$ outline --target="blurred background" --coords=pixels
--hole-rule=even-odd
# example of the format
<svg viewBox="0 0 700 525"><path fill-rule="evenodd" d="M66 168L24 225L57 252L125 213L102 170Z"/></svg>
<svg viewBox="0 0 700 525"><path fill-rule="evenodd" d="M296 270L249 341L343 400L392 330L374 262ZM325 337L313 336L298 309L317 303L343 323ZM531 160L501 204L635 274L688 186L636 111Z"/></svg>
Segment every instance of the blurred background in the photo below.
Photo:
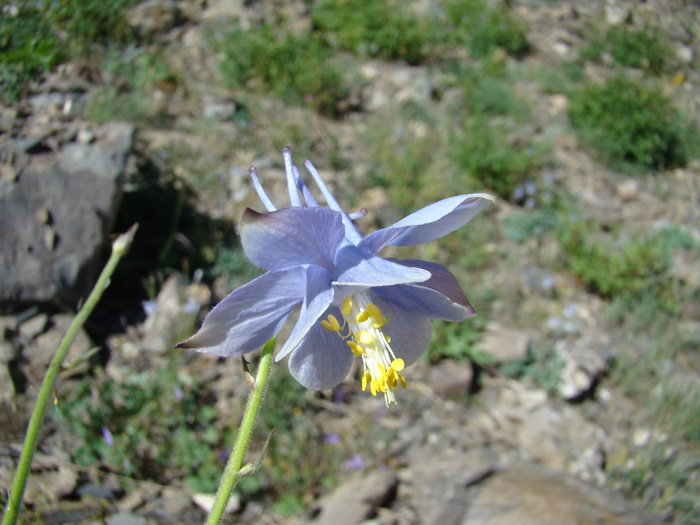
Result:
<svg viewBox="0 0 700 525"><path fill-rule="evenodd" d="M297 165L310 157L347 210L369 209L358 227L367 234L447 195L487 191L499 202L456 233L425 246L388 251L383 255L439 261L455 274L480 315L461 324L437 323L426 356L407 371L408 387L391 408L360 390L356 370L332 392L306 392L289 375L284 362L276 366L248 456L254 461L272 427L278 427L260 471L238 484L229 523L512 523L516 516L525 523L700 523L700 137L698 133L700 13L692 1L398 0L42 0L2 1L0 21L0 480L4 502L42 375L75 312L105 262L112 237L138 221L140 230L103 300L76 342L61 375L26 492L23 523L201 523L208 495L215 491L247 397L240 361L173 350L172 345L192 333L213 304L260 272L242 256L235 225L247 205L262 210L247 175L253 164L277 207L287 204L281 149L290 145Z"/></svg>

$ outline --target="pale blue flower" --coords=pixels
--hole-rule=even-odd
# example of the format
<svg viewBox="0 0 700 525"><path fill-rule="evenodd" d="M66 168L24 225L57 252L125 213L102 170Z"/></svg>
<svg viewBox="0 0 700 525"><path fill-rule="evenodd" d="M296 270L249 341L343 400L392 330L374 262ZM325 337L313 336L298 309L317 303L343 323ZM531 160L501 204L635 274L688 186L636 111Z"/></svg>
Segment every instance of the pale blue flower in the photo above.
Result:
<svg viewBox="0 0 700 525"><path fill-rule="evenodd" d="M418 358L428 345L432 334L431 319L461 321L475 314L455 277L442 265L419 260L388 260L377 255L387 246L407 246L421 244L451 233L467 223L494 199L489 195L480 193L451 197L427 206L392 225L363 237L351 221L367 213L347 214L338 203L310 161L304 162L329 207L321 207L309 191L292 162L289 147L283 151L291 206L278 210L263 189L254 167L250 172L256 191L268 212L262 214L247 208L239 225L239 232L243 249L250 261L268 272L229 294L207 315L199 332L176 346L226 357L239 356L260 347L278 333L291 313L300 306L298 321L276 357L277 362L290 354L289 371L305 387L317 390L332 388L345 379L354 357L362 358L364 368L361 385L375 394L383 392L387 404L395 401L393 388L407 384L400 372Z"/></svg>

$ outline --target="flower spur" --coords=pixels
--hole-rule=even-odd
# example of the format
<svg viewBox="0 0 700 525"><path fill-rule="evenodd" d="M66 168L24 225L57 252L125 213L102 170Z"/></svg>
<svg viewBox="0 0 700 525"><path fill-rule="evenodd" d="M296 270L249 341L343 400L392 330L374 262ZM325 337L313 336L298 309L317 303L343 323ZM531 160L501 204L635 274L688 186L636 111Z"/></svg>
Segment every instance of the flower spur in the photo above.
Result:
<svg viewBox="0 0 700 525"><path fill-rule="evenodd" d="M407 382L401 372L423 353L432 335L431 320L461 321L476 314L456 279L444 266L426 261L383 259L378 254L384 247L417 245L439 238L463 226L495 199L482 193L454 196L429 205L392 225L363 237L352 222L367 211L349 214L343 210L310 161L304 163L329 207L321 207L306 186L291 158L291 149L285 148L283 152L289 197L291 206L277 209L263 189L255 169L251 167L250 173L255 189L267 212L261 213L246 208L239 226L242 249L251 262L268 272L235 290L210 311L197 334L175 346L226 357L240 356L261 346L278 333L291 313L300 306L298 321L276 357L276 362L289 355L289 371L303 386L316 390L332 388L345 378L355 357L363 361L362 390L369 388L372 395L383 394L387 405L396 402L394 391L399 385L405 388Z"/></svg>

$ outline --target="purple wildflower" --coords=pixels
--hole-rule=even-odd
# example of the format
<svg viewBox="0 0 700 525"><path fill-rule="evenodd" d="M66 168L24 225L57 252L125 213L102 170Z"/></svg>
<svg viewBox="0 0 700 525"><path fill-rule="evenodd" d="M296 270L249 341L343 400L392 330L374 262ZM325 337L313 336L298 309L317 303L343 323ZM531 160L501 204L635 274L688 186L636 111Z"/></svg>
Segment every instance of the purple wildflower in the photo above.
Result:
<svg viewBox="0 0 700 525"><path fill-rule="evenodd" d="M108 447L112 447L114 444L114 438L111 432L107 427L103 427L102 430L102 434L106 444Z"/></svg>
<svg viewBox="0 0 700 525"><path fill-rule="evenodd" d="M456 279L448 270L439 264L418 260L383 259L378 255L386 246L411 246L437 239L462 227L494 199L483 193L454 196L432 204L385 228L363 237L351 221L367 212L348 214L340 206L310 161L304 162L329 207L320 207L292 163L290 149L283 150L291 206L278 210L265 192L254 168L250 169L253 184L268 213L245 210L239 229L243 250L250 261L268 272L229 294L207 315L199 332L176 346L226 357L239 356L260 347L278 333L292 311L300 306L299 320L276 357L276 362L290 354L289 371L305 387L317 390L332 388L345 378L355 356L363 360L362 389L384 394L387 405L395 401L393 389L407 384L401 372L422 354L432 337L431 319L461 321L475 314Z"/></svg>
<svg viewBox="0 0 700 525"><path fill-rule="evenodd" d="M347 468L351 470L359 470L363 469L365 465L364 462L363 455L357 454L349 458L347 462Z"/></svg>

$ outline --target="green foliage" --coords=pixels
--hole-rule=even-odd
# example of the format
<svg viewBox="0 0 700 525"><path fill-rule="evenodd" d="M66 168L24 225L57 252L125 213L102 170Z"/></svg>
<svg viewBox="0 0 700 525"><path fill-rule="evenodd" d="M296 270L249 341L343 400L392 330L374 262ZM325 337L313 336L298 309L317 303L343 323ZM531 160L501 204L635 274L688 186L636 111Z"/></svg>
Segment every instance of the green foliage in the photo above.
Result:
<svg viewBox="0 0 700 525"><path fill-rule="evenodd" d="M225 277L227 288L232 289L236 288L246 283L260 275L260 270L251 263L248 260L240 247L221 247L217 255L213 265L209 272L209 277L213 279L220 277Z"/></svg>
<svg viewBox="0 0 700 525"><path fill-rule="evenodd" d="M482 315L478 318L461 323L433 322L434 335L425 356L428 360L435 362L445 358L450 358L461 361L468 360L479 366L495 365L496 361L492 355L479 349L477 344L481 338L485 322Z"/></svg>
<svg viewBox="0 0 700 525"><path fill-rule="evenodd" d="M564 260L571 271L581 279L592 291L621 304L623 309L644 305L652 297L656 308L671 313L677 311L683 293L682 286L670 277L673 251L678 248L688 247L696 250L700 248L688 233L675 226L669 226L630 238L614 240L595 234L595 226L592 222L568 218L559 222L558 235L559 241L566 256Z"/></svg>
<svg viewBox="0 0 700 525"><path fill-rule="evenodd" d="M233 87L244 87L254 80L262 84L264 88L281 97L289 104L307 104L322 114L329 116L338 116L340 112L339 103L348 93L341 68L330 49L326 46L314 35L281 35L271 27L265 26L247 31L236 29L227 36L223 49L225 58L219 66L227 84Z"/></svg>
<svg viewBox="0 0 700 525"><path fill-rule="evenodd" d="M561 381L561 377L565 364L565 360L556 354L550 349L535 348L531 348L527 356L504 363L501 367L501 371L506 375L510 377L525 381L529 380L539 387L551 393L556 393Z"/></svg>
<svg viewBox="0 0 700 525"><path fill-rule="evenodd" d="M217 456L221 438L215 426L216 413L212 405L213 400L194 385L191 377L169 368L152 372L128 373L121 382L101 375L82 380L71 397L59 403L59 416L79 438L80 444L75 452L75 460L82 466L93 466L98 463L114 472L140 479L149 479L164 482L173 477L184 477L192 490L213 492L218 485L222 466ZM115 443L109 444L104 435L104 429L108 429Z"/></svg>
<svg viewBox="0 0 700 525"><path fill-rule="evenodd" d="M107 45L114 42L125 42L129 34L129 28L124 15L126 8L134 4L137 0L111 0L107 2L96 0L40 0L36 2L24 1L13 7L5 6L0 20L0 80L4 99L9 102L17 100L31 80L35 80L69 57L75 55L85 55L97 45Z"/></svg>
<svg viewBox="0 0 700 525"><path fill-rule="evenodd" d="M64 55L59 40L55 34L52 26L43 16L39 9L28 3L23 3L18 8L17 13L13 15L9 14L9 7L5 7L8 11L3 12L0 18L0 85L4 98L9 102L15 101L27 84L32 80L45 73L64 59Z"/></svg>
<svg viewBox="0 0 700 525"><path fill-rule="evenodd" d="M552 209L537 209L529 211L510 215L506 217L504 232L505 237L516 243L521 244L531 238L540 238L545 234L555 229L558 224L558 219Z"/></svg>
<svg viewBox="0 0 700 525"><path fill-rule="evenodd" d="M471 113L498 115L510 115L518 113L522 105L513 91L512 83L510 84L503 79L494 77L485 77L468 90L467 103Z"/></svg>
<svg viewBox="0 0 700 525"><path fill-rule="evenodd" d="M513 15L509 10L502 7L489 7L487 2L483 0L468 1L451 0L444 6L449 24L456 29L454 37L458 43L466 44L476 58L482 58L489 55L499 48L504 50L509 56L523 57L530 49L526 34L527 28L523 20Z"/></svg>
<svg viewBox="0 0 700 525"><path fill-rule="evenodd" d="M573 125L577 128L584 142L597 151L614 166L641 170L659 170L685 165L693 150L697 149L698 135L672 106L670 101L660 92L646 87L623 76L618 76L608 80L603 86L589 85L574 91L571 96L569 112Z"/></svg>
<svg viewBox="0 0 700 525"><path fill-rule="evenodd" d="M322 0L312 11L312 19L315 27L326 35L327 40L342 49L364 56L375 57L391 60L403 60L411 64L423 63L431 51L434 44L431 33L432 26L423 28L415 15L411 13L405 3L382 0Z"/></svg>
<svg viewBox="0 0 700 525"><path fill-rule="evenodd" d="M466 117L460 128L453 133L451 151L454 162L464 172L463 176L476 180L485 187L502 197L509 199L515 187L533 178L534 174L542 167L544 154L546 150L543 144L536 142L529 138L516 136L511 123L501 120L490 120L482 115L471 118Z"/></svg>
<svg viewBox="0 0 700 525"><path fill-rule="evenodd" d="M587 46L581 51L580 60L600 61L601 57L604 52L610 53L615 63L623 66L643 69L657 75L664 73L668 68L672 55L672 51L669 45L661 36L659 32L649 27L635 29L624 26L614 26L609 29L603 37L593 36Z"/></svg>

